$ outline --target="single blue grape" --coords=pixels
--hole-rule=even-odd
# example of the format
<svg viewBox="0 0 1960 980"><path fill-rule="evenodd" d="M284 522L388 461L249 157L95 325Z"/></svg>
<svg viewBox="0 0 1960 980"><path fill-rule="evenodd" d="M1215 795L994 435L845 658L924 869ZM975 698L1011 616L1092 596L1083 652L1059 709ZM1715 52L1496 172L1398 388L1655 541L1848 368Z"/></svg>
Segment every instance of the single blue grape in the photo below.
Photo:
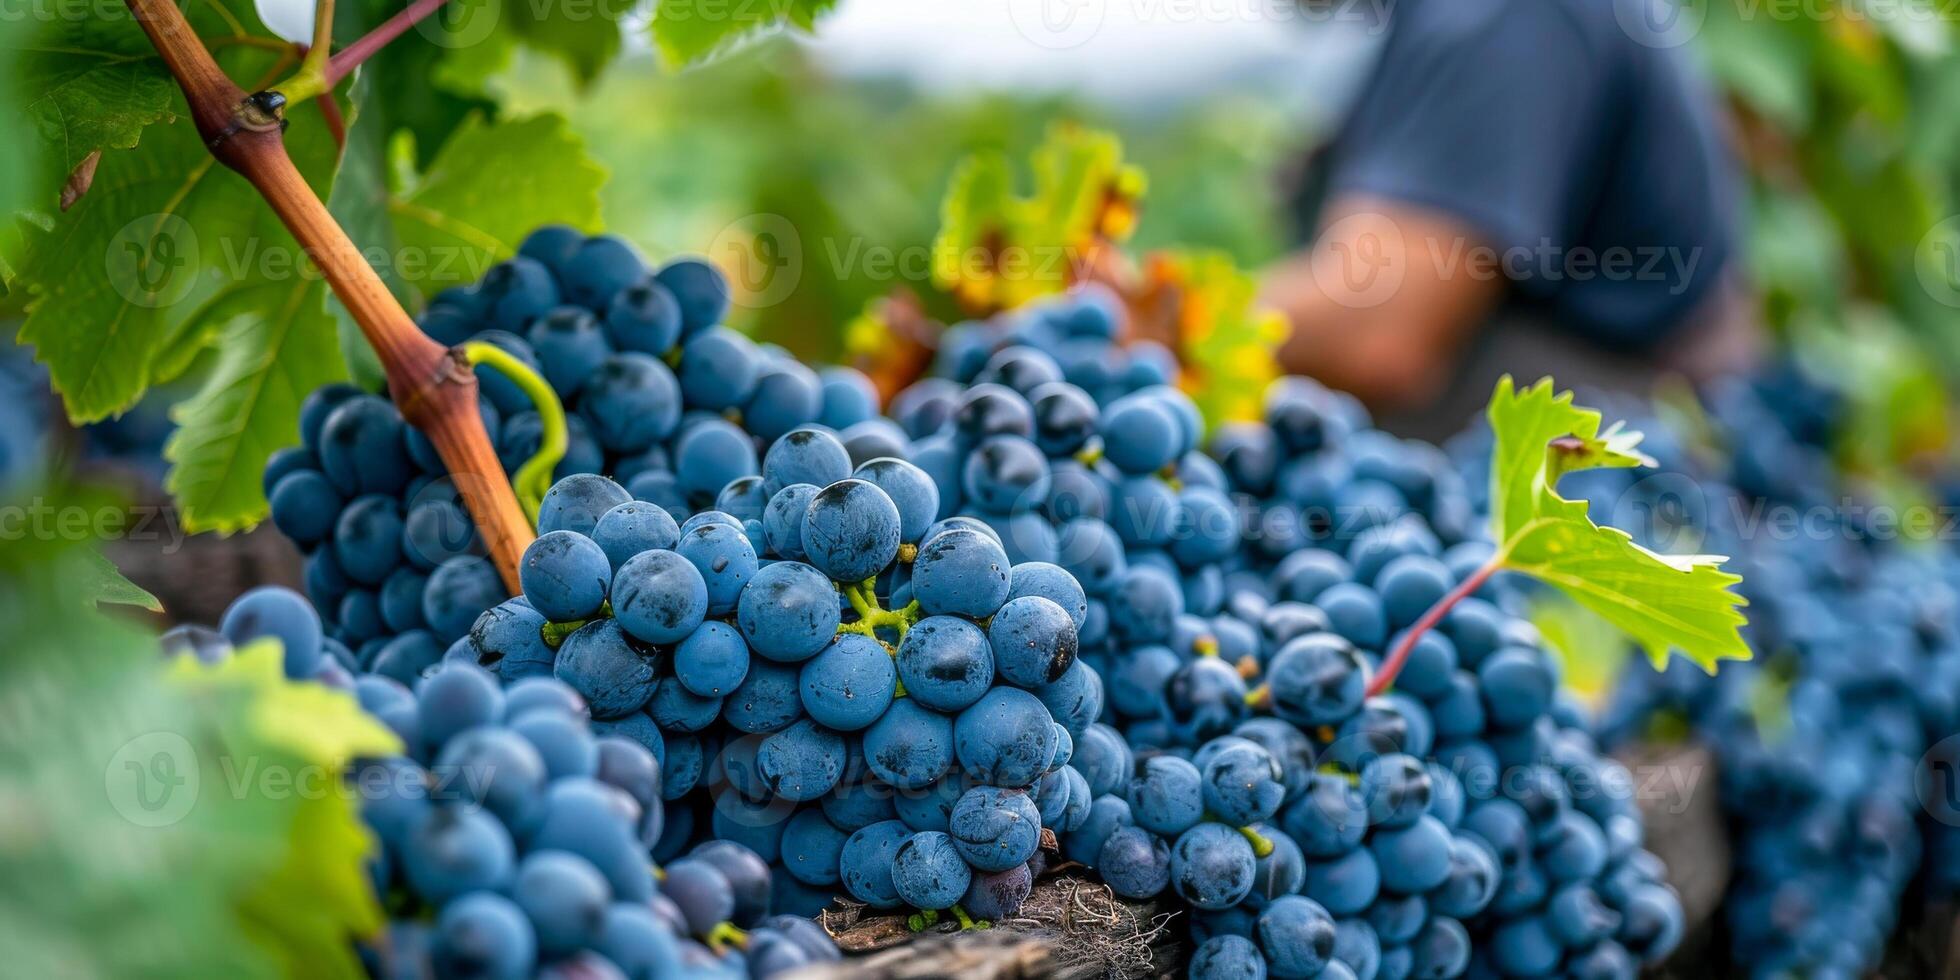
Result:
<svg viewBox="0 0 1960 980"><path fill-rule="evenodd" d="M808 556L808 562L834 580L846 583L860 583L875 576L895 560L901 540L900 512L889 496L875 485L862 480L846 479L822 488L811 500L803 519L800 543Z"/></svg>
<svg viewBox="0 0 1960 980"><path fill-rule="evenodd" d="M894 820L871 825L855 832L846 840L839 858L842 882L850 896L877 908L894 908L902 903L893 881L892 862L898 850L912 833L903 823Z"/></svg>
<svg viewBox="0 0 1960 980"><path fill-rule="evenodd" d="M634 249L622 239L612 235L598 235L587 238L554 271L558 272L566 297L572 302L595 309L603 309L612 296L646 276L646 267Z"/></svg>
<svg viewBox="0 0 1960 980"><path fill-rule="evenodd" d="M1333 959L1336 936L1336 923L1326 909L1311 899L1301 896L1285 896L1269 904L1258 916L1255 939L1267 958L1271 975L1278 978L1304 978L1317 976Z"/></svg>
<svg viewBox="0 0 1960 980"><path fill-rule="evenodd" d="M459 556L446 559L432 572L423 592L423 618L434 637L443 643L450 644L465 636L481 614L507 597L502 581L495 567L483 557Z"/></svg>
<svg viewBox="0 0 1960 980"><path fill-rule="evenodd" d="M536 928L539 949L547 957L563 956L589 946L597 940L604 926L605 914L612 897L606 877L584 858L564 851L538 850L528 855L520 865L510 895Z"/></svg>
<svg viewBox="0 0 1960 980"><path fill-rule="evenodd" d="M1203 822L1192 827L1179 836L1171 848L1170 863L1170 884L1183 899L1201 909L1215 910L1237 905L1250 891L1256 870L1252 845L1238 830L1216 822Z"/></svg>
<svg viewBox="0 0 1960 980"><path fill-rule="evenodd" d="M970 707L961 712L955 722L955 753L963 769L976 780L995 786L1024 787L1032 784L1046 769L1054 749L1053 719L1046 705L1034 695L1015 688L994 688Z"/></svg>
<svg viewBox="0 0 1960 980"><path fill-rule="evenodd" d="M750 661L749 647L736 628L720 621L706 621L679 643L674 650L674 667L676 680L690 691L704 697L724 698L739 686L748 673Z"/></svg>
<svg viewBox="0 0 1960 980"><path fill-rule="evenodd" d="M678 642L696 631L710 611L708 587L696 565L677 552L656 550L643 552L627 561L615 576L612 591L612 610L620 625L629 633L643 642L660 645Z"/></svg>
<svg viewBox="0 0 1960 980"><path fill-rule="evenodd" d="M399 850L400 868L415 893L428 902L438 905L470 891L502 889L510 880L515 862L513 841L501 822L481 808L465 805L444 805L422 808L412 824L405 829Z"/></svg>
<svg viewBox="0 0 1960 980"><path fill-rule="evenodd" d="M671 370L656 357L636 351L609 355L586 375L577 395L578 409L598 443L612 454L630 454L644 451L670 436L680 422L683 396Z"/></svg>
<svg viewBox="0 0 1960 980"><path fill-rule="evenodd" d="M613 353L598 321L590 311L576 306L557 306L535 318L523 334L535 352L544 378L562 397L578 392L583 384Z"/></svg>
<svg viewBox="0 0 1960 980"><path fill-rule="evenodd" d="M671 291L650 277L625 287L607 303L603 326L606 336L614 349L664 357L678 342L681 330L681 314L679 305Z"/></svg>
<svg viewBox="0 0 1960 980"><path fill-rule="evenodd" d="M539 947L532 922L520 908L509 899L491 892L474 892L456 899L441 910L432 939L431 957L434 967L445 975L482 977L488 980L522 980L532 975Z"/></svg>
<svg viewBox="0 0 1960 980"><path fill-rule="evenodd" d="M1009 599L992 617L988 631L995 666L1002 680L1022 687L1033 688L1058 681L1075 661L1078 643L1075 625L1065 610L1050 599L1038 595Z"/></svg>
<svg viewBox="0 0 1960 980"><path fill-rule="evenodd" d="M612 577L611 565L604 551L587 536L568 530L556 530L542 534L525 549L520 568L520 578L527 598L535 609L553 621L566 622L588 619L597 614L606 600Z"/></svg>
<svg viewBox="0 0 1960 980"><path fill-rule="evenodd" d="M759 570L743 591L737 609L737 623L757 655L780 662L796 663L815 655L833 640L841 618L838 593L830 580L821 572L799 561L777 562Z"/></svg>
<svg viewBox="0 0 1960 980"><path fill-rule="evenodd" d="M759 566L753 545L739 524L706 524L689 529L684 527L677 553L695 565L704 581L708 599L708 615L720 617L735 611L745 586L757 572Z"/></svg>
<svg viewBox="0 0 1960 980"><path fill-rule="evenodd" d="M753 393L742 413L744 427L765 442L772 442L797 428L817 421L822 411L821 383L815 372L791 359L775 358L765 365L758 376Z"/></svg>
<svg viewBox="0 0 1960 980"><path fill-rule="evenodd" d="M915 624L900 643L896 656L897 672L909 696L923 705L940 711L955 712L972 705L993 685L994 659L987 633L967 620L949 616L929 616Z"/></svg>
<svg viewBox="0 0 1960 980"><path fill-rule="evenodd" d="M1374 833L1368 845L1380 869L1382 888L1397 894L1421 894L1443 883L1450 873L1451 836L1447 828L1434 818L1424 815L1407 827L1379 830Z"/></svg>
<svg viewBox="0 0 1960 980"><path fill-rule="evenodd" d="M798 691L798 673L793 668L765 661L752 661L748 677L722 704L722 715L729 724L739 730L753 734L772 733L786 727L802 714L802 706Z"/></svg>
<svg viewBox="0 0 1960 980"><path fill-rule="evenodd" d="M1034 876L1030 865L1022 864L997 872L976 871L961 904L970 914L984 920L1002 919L1014 915L1022 907L1032 890Z"/></svg>
<svg viewBox="0 0 1960 980"><path fill-rule="evenodd" d="M1004 550L997 541L976 531L961 528L945 531L928 538L913 563L912 595L928 615L955 614L977 619L994 615L1010 593L1009 574L1011 565Z"/></svg>
<svg viewBox="0 0 1960 980"><path fill-rule="evenodd" d="M1241 826L1267 820L1277 812L1286 794L1281 781L1283 774L1279 765L1263 747L1239 738L1231 741L1206 761L1201 769L1203 801L1207 810L1226 823Z"/></svg>
<svg viewBox="0 0 1960 980"><path fill-rule="evenodd" d="M890 702L890 707L865 732L863 746L865 761L870 771L886 784L902 790L921 790L941 780L951 770L954 759L955 732L953 720L946 715L927 709L908 697Z"/></svg>
<svg viewBox="0 0 1960 980"><path fill-rule="evenodd" d="M654 273L654 279L671 291L680 306L684 335L691 335L722 322L729 307L729 290L725 279L718 269L703 258L683 257L669 262Z"/></svg>
<svg viewBox="0 0 1960 980"><path fill-rule="evenodd" d="M228 606L220 623L220 632L233 646L241 646L261 638L277 639L283 649L282 659L286 676L296 678L311 676L321 660L323 630L318 614L306 599L292 590L279 586L260 586L246 592Z"/></svg>
<svg viewBox="0 0 1960 980"><path fill-rule="evenodd" d="M898 674L891 655L878 640L859 634L841 634L823 650L802 665L799 675L799 690L804 710L818 723L838 731L859 731L874 722L892 705Z"/></svg>
<svg viewBox="0 0 1960 980"><path fill-rule="evenodd" d="M906 542L920 542L937 517L940 509L940 492L933 479L917 466L902 459L882 457L869 460L856 468L854 477L872 484L886 493L898 510L900 517L900 539Z"/></svg>
<svg viewBox="0 0 1960 980"><path fill-rule="evenodd" d="M1106 459L1127 474L1136 475L1152 474L1164 469L1182 453L1181 425L1175 414L1159 399L1134 395L1118 399L1103 409L1100 425Z"/></svg>
<svg viewBox="0 0 1960 980"><path fill-rule="evenodd" d="M846 764L846 752L843 737L807 718L798 721L764 739L757 753L758 772L770 793L779 798L796 802L806 802L819 798L836 786Z"/></svg>
<svg viewBox="0 0 1960 980"><path fill-rule="evenodd" d="M1026 791L982 785L966 791L952 809L949 819L949 834L955 846L970 865L981 871L1002 871L1027 862L1039 846L1041 823L1038 807Z"/></svg>
<svg viewBox="0 0 1960 980"><path fill-rule="evenodd" d="M540 535L562 530L588 536L593 534L602 516L615 507L633 500L626 489L610 479L593 473L580 473L556 481L541 500L537 520Z"/></svg>
<svg viewBox="0 0 1960 980"><path fill-rule="evenodd" d="M973 873L951 838L943 832L928 831L913 834L900 845L893 856L892 871L893 884L898 896L905 904L922 909L945 909L961 900L971 883Z"/></svg>
<svg viewBox="0 0 1960 980"><path fill-rule="evenodd" d="M653 697L655 680L651 655L628 635L617 619L604 619L589 623L568 636L559 650L553 674L578 692L586 701L595 718L619 718L640 710Z"/></svg>
<svg viewBox="0 0 1960 980"><path fill-rule="evenodd" d="M629 560L644 551L657 550L672 551L679 543L679 529L672 516L663 508L635 500L628 500L609 509L598 520L590 535L606 555L615 573Z"/></svg>

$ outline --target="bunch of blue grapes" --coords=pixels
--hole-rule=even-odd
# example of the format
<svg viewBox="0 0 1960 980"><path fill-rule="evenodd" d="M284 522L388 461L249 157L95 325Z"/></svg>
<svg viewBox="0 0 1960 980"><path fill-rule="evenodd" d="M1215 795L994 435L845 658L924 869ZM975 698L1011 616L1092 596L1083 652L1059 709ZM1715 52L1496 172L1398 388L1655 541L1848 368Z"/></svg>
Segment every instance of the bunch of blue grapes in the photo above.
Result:
<svg viewBox="0 0 1960 980"><path fill-rule="evenodd" d="M706 840L657 868L650 854L664 831L661 760L643 741L591 721L590 707L576 690L546 675L509 684L460 654L406 683L382 673L348 675L322 654L322 623L303 597L280 587L263 587L244 594L227 610L218 629L178 626L160 640L166 653L215 662L247 642L270 639L283 645L288 672L352 692L362 707L398 735L404 754L359 761L346 776L377 847L368 863L369 880L392 916L385 936L361 950L374 975L387 977L498 978L619 976L635 980L684 976L764 979L839 956L827 934L807 918L775 914L770 866L737 842ZM311 676L297 671L311 660L323 668Z"/></svg>
<svg viewBox="0 0 1960 980"><path fill-rule="evenodd" d="M876 413L876 392L862 373L837 367L817 373L720 325L728 307L727 284L711 265L686 257L652 270L621 240L549 225L528 236L513 259L493 267L480 282L439 293L421 319L423 330L441 343L490 342L542 373L567 409L569 447L555 475L607 473L641 499L666 508L679 519L710 506L729 481L759 474L760 455L779 435L803 423L825 423L851 434L854 450L881 455L891 446L886 429L865 425ZM275 452L262 475L273 523L306 554L306 586L332 637L352 651L357 669L380 670L407 683L461 639L483 611L508 597L465 508L463 496L482 489L454 485L430 441L406 422L389 400L344 383L311 392L300 410L301 445ZM519 386L492 370L479 371L481 416L507 471L514 472L538 450L543 434L539 414Z"/></svg>
<svg viewBox="0 0 1960 980"><path fill-rule="evenodd" d="M998 324L952 328L939 365L953 377L923 380L894 399L894 417L919 439L913 457L934 476L941 490L941 516L959 513L996 527L1016 560L1052 561L1070 572L1084 588L1089 603L1081 638L1084 660L1119 686L1134 652L1152 664L1171 664L1161 675L1146 678L1143 692L1116 691L1111 705L1125 721L1142 711L1150 716L1142 731L1126 724L1126 734L1143 744L1196 743L1225 732L1242 715L1245 690L1232 661L1247 651L1244 630L1219 638L1201 622L1223 610L1243 547L1244 517L1223 469L1200 449L1206 425L1193 401L1174 386L1175 364L1155 355L1156 345L1119 346L1120 306L1108 292L1091 287L1019 312ZM975 337L994 337L998 348L974 349Z"/></svg>
<svg viewBox="0 0 1960 980"><path fill-rule="evenodd" d="M810 912L842 893L876 908L945 911L983 920L1012 914L1031 891L1044 830L1065 835L1087 813L1085 778L1071 766L1074 742L1100 710L1100 683L1077 660L1079 622L1088 607L1080 585L1055 564L1011 562L996 530L970 518L939 519L939 491L923 469L893 456L854 463L843 441L826 428L805 427L777 439L755 477L737 477L716 497L723 509L702 511L680 522L605 478L575 475L552 487L521 569L525 594L488 612L469 640L475 662L492 666L509 681L550 673L582 694L602 723L662 748L664 798L678 804L656 856L708 835L743 842L779 869L778 884Z"/></svg>
<svg viewBox="0 0 1960 980"><path fill-rule="evenodd" d="M1710 748L1720 768L1722 808L1735 857L1721 916L1729 964L1742 976L1855 976L1877 968L1891 936L1908 917L1900 902L1917 891L1932 899L1954 894L1955 813L1938 787L1952 784L1939 767L1952 765L1951 737L1960 729L1960 567L1950 546L1921 547L1891 539L1870 521L1883 510L1843 506L1860 499L1856 488L1836 475L1829 453L1844 426L1841 398L1786 362L1708 390L1702 432L1735 450L1727 458L1689 452L1662 418L1641 419L1661 464L1659 476L1596 472L1568 477L1566 491L1640 516L1629 529L1655 548L1731 554L1751 605L1747 638L1757 659L1725 666L1715 677L1679 663L1657 672L1637 656L1616 683L1599 734L1609 746L1642 742L1658 731L1684 733ZM1782 524L1780 514L1800 515L1801 524Z"/></svg>

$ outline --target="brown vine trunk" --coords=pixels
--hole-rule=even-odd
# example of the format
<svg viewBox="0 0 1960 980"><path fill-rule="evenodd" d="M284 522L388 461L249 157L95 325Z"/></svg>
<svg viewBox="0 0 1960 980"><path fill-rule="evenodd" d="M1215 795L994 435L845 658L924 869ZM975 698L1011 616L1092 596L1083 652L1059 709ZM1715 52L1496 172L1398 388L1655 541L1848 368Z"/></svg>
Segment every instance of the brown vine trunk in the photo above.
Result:
<svg viewBox="0 0 1960 980"><path fill-rule="evenodd" d="M322 273L332 291L353 316L384 367L392 397L407 421L429 436L480 531L507 589L519 592L518 569L523 550L535 536L480 420L475 375L462 359L423 335L302 177L285 150L278 111L256 103L221 71L172 0L125 0L183 91L199 132L216 159L249 180Z"/></svg>

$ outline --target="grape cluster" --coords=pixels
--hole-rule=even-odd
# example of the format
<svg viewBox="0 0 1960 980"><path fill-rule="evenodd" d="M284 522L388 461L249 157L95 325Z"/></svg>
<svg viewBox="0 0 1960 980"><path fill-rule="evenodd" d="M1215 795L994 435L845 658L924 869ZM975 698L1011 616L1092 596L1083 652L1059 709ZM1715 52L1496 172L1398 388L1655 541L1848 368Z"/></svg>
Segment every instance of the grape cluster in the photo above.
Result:
<svg viewBox="0 0 1960 980"><path fill-rule="evenodd" d="M1662 473L1637 479L1602 471L1568 477L1568 491L1652 517L1631 529L1657 548L1715 551L1732 555L1751 606L1747 635L1757 660L1727 665L1714 677L1680 664L1658 672L1637 657L1616 681L1600 733L1608 744L1635 743L1663 730L1687 731L1711 749L1722 771L1721 802L1734 852L1732 881L1722 901L1729 960L1740 975L1858 976L1877 968L1916 880L1929 897L1954 894L1955 815L1935 790L1953 756L1946 739L1960 728L1960 565L1950 547L1914 548L1889 539L1866 521L1879 510L1842 506L1858 495L1835 474L1829 451L1844 426L1842 401L1792 364L1774 364L1757 376L1724 383L1707 392L1705 423L1735 453L1725 461L1687 451L1662 418L1643 419ZM1778 511L1805 515L1800 535L1778 532L1773 522Z"/></svg>
<svg viewBox="0 0 1960 980"><path fill-rule="evenodd" d="M406 684L381 672L351 676L321 658L322 623L303 597L280 587L261 587L241 596L227 611L218 630L179 626L162 637L164 652L216 662L241 643L270 638L283 644L289 676L310 659L321 663L318 679L351 693L402 740L403 755L361 761L346 775L377 845L368 865L370 880L393 914L386 938L361 951L376 976L491 977L576 976L765 978L839 956L827 934L808 919L775 914L770 868L758 855L737 843L708 840L656 870L649 855L665 829L661 761L645 742L591 722L591 708L576 690L548 676L529 677L508 685L465 657L451 657Z"/></svg>
<svg viewBox="0 0 1960 980"><path fill-rule="evenodd" d="M1081 655L1108 683L1108 711L1078 739L1077 762L1094 795L1085 823L1063 842L1065 855L1095 867L1119 894L1141 898L1169 890L1194 907L1195 976L1627 975L1669 953L1682 933L1681 909L1643 840L1626 770L1600 755L1573 707L1556 699L1558 669L1528 624L1505 613L1506 587L1489 583L1423 638L1389 692L1366 696L1383 651L1485 559L1468 490L1442 451L1377 432L1357 402L1297 378L1274 385L1263 421L1221 426L1198 453L1204 423L1150 354L1116 346L1116 308L1092 288L982 327L955 328L940 352L943 378L922 382L893 401L896 419L921 438L914 458L937 476L943 496L997 527L1029 557L1052 559L1079 578L1089 600ZM994 440L991 454L959 453L962 431Z"/></svg>
<svg viewBox="0 0 1960 980"><path fill-rule="evenodd" d="M813 372L779 349L760 347L720 324L728 309L728 287L717 270L699 259L682 258L652 270L620 239L546 225L525 238L516 257L492 267L480 282L438 293L419 321L424 331L441 343L489 342L542 374L567 409L568 447L555 475L610 473L638 498L666 508L678 519L711 506L730 481L759 474L760 455L776 437L801 424L823 422L850 434L852 449L883 456L890 424L868 424L876 414L876 392L859 371L836 368ZM388 399L336 383L311 392L301 408L301 445L275 452L262 475L273 523L306 554L306 591L325 618L330 636L354 652L353 665L409 682L460 640L484 610L508 597L463 506L463 494L480 489L454 486L429 440L407 423ZM510 379L486 369L480 373L482 421L508 472L514 472L537 451L544 423L527 395Z"/></svg>
<svg viewBox="0 0 1960 980"><path fill-rule="evenodd" d="M836 889L877 908L946 909L990 919L1013 912L1030 890L1043 828L1066 833L1087 809L1087 784L1069 764L1074 741L1097 711L1090 675L1076 663L1083 590L1051 563L1011 564L996 532L985 523L956 517L941 522L939 492L928 474L905 460L883 456L854 466L844 442L824 428L799 428L775 442L756 477L738 477L717 497L728 509L699 512L680 523L600 476L569 476L550 490L521 570L525 594L486 613L468 642L478 663L493 665L508 680L549 672L585 696L596 718L662 748L665 798L706 809L715 836L744 842L774 863L819 908ZM677 848L699 833L679 820L664 847Z"/></svg>

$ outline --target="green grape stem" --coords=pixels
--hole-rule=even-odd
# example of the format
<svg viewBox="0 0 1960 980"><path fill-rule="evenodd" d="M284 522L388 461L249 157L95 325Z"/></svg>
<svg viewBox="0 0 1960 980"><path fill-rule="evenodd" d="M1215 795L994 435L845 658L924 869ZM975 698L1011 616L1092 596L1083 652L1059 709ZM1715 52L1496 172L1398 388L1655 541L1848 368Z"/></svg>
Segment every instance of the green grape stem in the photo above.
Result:
<svg viewBox="0 0 1960 980"><path fill-rule="evenodd" d="M1460 602L1474 593L1494 574L1502 568L1501 552L1460 582L1433 605L1400 637L1366 688L1366 695L1372 697L1382 694L1392 686L1420 638L1436 626Z"/></svg>
<svg viewBox="0 0 1960 980"><path fill-rule="evenodd" d="M728 947L746 948L748 944L748 936L746 932L730 922L725 921L715 925L704 938L710 947L719 953Z"/></svg>
<svg viewBox="0 0 1960 980"><path fill-rule="evenodd" d="M518 470L511 482L527 515L535 527L544 494L551 488L554 472L568 449L568 429L564 409L556 393L537 371L497 345L481 341L471 341L461 345L466 361L473 366L486 365L512 381L530 398L539 415L542 426L542 436L539 448Z"/></svg>
<svg viewBox="0 0 1960 980"><path fill-rule="evenodd" d="M839 624L838 634L853 633L877 639L876 630L883 628L892 628L901 642L911 626L924 616L916 600L899 609L885 610L876 598L874 581L868 580L863 583L842 585L841 590L860 618L854 623Z"/></svg>
<svg viewBox="0 0 1960 980"><path fill-rule="evenodd" d="M1250 826L1237 827L1240 834L1246 838L1251 845L1256 857L1261 858L1269 856L1274 851L1274 845L1269 839Z"/></svg>

